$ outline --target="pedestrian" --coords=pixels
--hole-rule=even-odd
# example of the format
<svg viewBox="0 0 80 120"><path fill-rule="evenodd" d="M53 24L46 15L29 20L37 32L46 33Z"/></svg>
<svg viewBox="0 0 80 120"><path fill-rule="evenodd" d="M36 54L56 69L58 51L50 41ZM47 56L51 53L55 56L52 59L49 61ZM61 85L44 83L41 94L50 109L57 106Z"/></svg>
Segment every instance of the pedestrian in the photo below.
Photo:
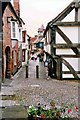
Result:
<svg viewBox="0 0 80 120"><path fill-rule="evenodd" d="M34 52L32 52L31 56L31 60L34 60Z"/></svg>
<svg viewBox="0 0 80 120"><path fill-rule="evenodd" d="M35 53L34 55L34 59L36 62L37 59L37 55Z"/></svg>

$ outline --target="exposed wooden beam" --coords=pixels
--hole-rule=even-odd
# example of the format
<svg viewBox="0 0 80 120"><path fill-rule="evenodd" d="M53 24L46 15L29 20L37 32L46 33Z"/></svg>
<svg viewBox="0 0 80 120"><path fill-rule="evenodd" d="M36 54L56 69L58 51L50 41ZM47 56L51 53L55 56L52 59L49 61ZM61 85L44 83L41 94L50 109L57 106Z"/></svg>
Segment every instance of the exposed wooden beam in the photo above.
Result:
<svg viewBox="0 0 80 120"><path fill-rule="evenodd" d="M58 16L51 21L49 22L49 26L51 26L51 28L56 21L60 21L64 19L74 8L75 7L73 2L71 3L70 4L70 5L63 10Z"/></svg>
<svg viewBox="0 0 80 120"><path fill-rule="evenodd" d="M62 63L66 65L69 70L70 70L71 74L73 74L73 75L75 79L79 79L79 78L76 72L72 66L64 59L62 59Z"/></svg>
<svg viewBox="0 0 80 120"><path fill-rule="evenodd" d="M57 27L57 31L59 34L64 40L68 45L71 44L73 44L69 38L62 32L60 28ZM75 54L80 54L79 50L75 47L70 48L73 50Z"/></svg>
<svg viewBox="0 0 80 120"><path fill-rule="evenodd" d="M62 71L62 74L71 74L71 71ZM80 71L76 71L77 74L80 74Z"/></svg>
<svg viewBox="0 0 80 120"><path fill-rule="evenodd" d="M80 58L80 55L70 55L60 54L61 57L70 58Z"/></svg>
<svg viewBox="0 0 80 120"><path fill-rule="evenodd" d="M72 44L53 44L54 49L55 48L62 49L68 49L73 47L80 48L80 44L74 43Z"/></svg>
<svg viewBox="0 0 80 120"><path fill-rule="evenodd" d="M80 26L80 22L63 22L57 21L59 22L54 23L54 25L61 26Z"/></svg>

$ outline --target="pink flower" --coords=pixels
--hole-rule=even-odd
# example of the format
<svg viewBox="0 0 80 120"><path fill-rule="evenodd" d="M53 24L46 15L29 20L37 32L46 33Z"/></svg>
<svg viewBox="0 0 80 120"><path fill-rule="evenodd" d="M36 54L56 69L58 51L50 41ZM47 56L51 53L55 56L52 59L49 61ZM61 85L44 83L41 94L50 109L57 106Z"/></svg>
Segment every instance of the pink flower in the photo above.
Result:
<svg viewBox="0 0 80 120"><path fill-rule="evenodd" d="M71 111L71 109L68 109L68 115Z"/></svg>

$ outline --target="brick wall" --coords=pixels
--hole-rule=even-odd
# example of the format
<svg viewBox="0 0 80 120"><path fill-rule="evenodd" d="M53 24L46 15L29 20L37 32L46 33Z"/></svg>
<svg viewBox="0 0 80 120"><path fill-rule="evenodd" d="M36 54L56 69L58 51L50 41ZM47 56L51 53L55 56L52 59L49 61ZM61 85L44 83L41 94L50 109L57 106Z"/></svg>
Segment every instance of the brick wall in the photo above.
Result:
<svg viewBox="0 0 80 120"><path fill-rule="evenodd" d="M5 51L7 47L11 49L10 50L9 55L10 53L9 57L10 56L8 65L9 79L11 76L12 72L14 68L14 66L12 66L12 60L13 62L12 58L13 60L12 55L12 51L16 50L17 52L17 56L18 54L18 42L16 42L16 44L14 48L12 50L12 46L11 35L11 23L8 23L7 21L7 17L8 17L12 16L15 20L16 19L12 11L11 12L11 8L8 6L10 5L8 5L5 10L3 16L3 25L4 23L3 28L3 66L2 71L3 75L2 76L4 80L5 78L5 76L6 72L5 74L6 68L6 62L5 64L6 60Z"/></svg>

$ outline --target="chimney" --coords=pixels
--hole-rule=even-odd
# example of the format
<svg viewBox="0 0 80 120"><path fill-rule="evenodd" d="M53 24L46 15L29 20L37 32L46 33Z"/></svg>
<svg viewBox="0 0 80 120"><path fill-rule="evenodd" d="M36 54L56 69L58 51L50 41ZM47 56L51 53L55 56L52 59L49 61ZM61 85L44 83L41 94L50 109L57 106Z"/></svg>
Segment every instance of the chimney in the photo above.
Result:
<svg viewBox="0 0 80 120"><path fill-rule="evenodd" d="M20 15L20 7L19 0L13 0L13 5L16 12L19 17Z"/></svg>

